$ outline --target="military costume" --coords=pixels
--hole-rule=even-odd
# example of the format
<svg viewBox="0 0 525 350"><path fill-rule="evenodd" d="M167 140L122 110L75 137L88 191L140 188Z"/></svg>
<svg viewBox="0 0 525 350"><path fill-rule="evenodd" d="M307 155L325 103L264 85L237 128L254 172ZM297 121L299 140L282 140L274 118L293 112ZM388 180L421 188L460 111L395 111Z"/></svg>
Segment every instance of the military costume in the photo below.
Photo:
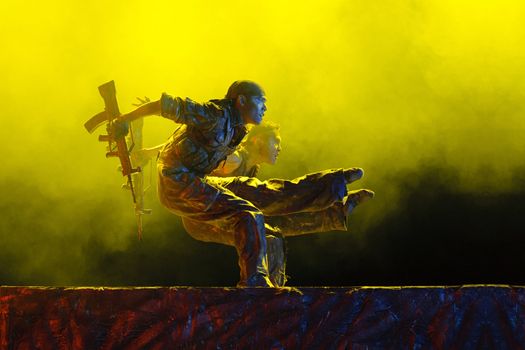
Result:
<svg viewBox="0 0 525 350"><path fill-rule="evenodd" d="M342 201L346 193L346 186L349 170L338 169L311 174L292 180L272 179L264 182L252 177L220 177L208 176L227 156L233 152L246 134L246 129L239 114L235 108L233 100L213 100L204 104L163 94L161 101L161 115L183 125L177 129L160 153L158 163L159 180L158 185L159 197L164 206L174 213L195 222L207 224L215 228L208 233L188 231L197 239L235 245L239 256L240 276L239 286L273 286L268 278L269 272L267 257L267 237L278 237L282 234L290 235L329 229L344 229L346 219L342 209ZM310 218L307 224L297 226L291 214ZM275 223L279 228L264 223L271 221L270 217L276 217Z"/></svg>
<svg viewBox="0 0 525 350"><path fill-rule="evenodd" d="M331 207L317 212L300 212L286 215L272 216L265 216L268 265L271 282L276 286L284 286L286 282L285 266L286 262L286 251L284 237L313 233L340 230L346 230L346 217L342 202L335 202ZM186 230L192 237L203 241L234 245L234 233L232 229L225 229L188 218L183 217L183 224ZM251 155L244 147L236 151L236 157L239 161L234 170L226 174L221 171L222 177L238 176L257 177L260 166L259 164L247 168L247 161Z"/></svg>

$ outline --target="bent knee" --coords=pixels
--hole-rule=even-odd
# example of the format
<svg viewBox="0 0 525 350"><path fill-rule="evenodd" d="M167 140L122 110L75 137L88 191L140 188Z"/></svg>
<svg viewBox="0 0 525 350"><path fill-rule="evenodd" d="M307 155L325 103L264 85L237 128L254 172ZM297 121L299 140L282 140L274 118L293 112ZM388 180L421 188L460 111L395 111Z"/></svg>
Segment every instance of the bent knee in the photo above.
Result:
<svg viewBox="0 0 525 350"><path fill-rule="evenodd" d="M252 210L254 211L244 211L236 215L236 224L239 225L256 225L256 226L264 228L264 218L263 213L257 210Z"/></svg>
<svg viewBox="0 0 525 350"><path fill-rule="evenodd" d="M258 246L258 249L266 249L265 229L264 222L264 216L259 212L243 212L238 214L235 226L235 240L237 246Z"/></svg>

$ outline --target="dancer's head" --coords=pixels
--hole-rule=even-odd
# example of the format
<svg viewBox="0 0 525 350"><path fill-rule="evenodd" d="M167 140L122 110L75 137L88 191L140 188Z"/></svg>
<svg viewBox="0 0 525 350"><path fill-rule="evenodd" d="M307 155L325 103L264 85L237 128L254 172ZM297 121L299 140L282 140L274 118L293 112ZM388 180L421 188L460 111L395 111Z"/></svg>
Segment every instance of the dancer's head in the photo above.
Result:
<svg viewBox="0 0 525 350"><path fill-rule="evenodd" d="M235 107L239 112L244 123L247 124L254 124L259 125L262 121L265 111L267 110L266 105L266 100L264 90L255 82L244 80L239 81L235 81L229 88L225 98L234 100Z"/></svg>

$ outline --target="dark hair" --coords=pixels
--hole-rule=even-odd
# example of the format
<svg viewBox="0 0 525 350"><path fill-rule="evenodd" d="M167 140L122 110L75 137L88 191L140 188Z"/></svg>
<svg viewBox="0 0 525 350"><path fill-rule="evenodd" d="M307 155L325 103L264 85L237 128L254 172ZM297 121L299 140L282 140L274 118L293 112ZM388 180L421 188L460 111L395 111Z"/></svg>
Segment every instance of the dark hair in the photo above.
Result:
<svg viewBox="0 0 525 350"><path fill-rule="evenodd" d="M261 138L266 138L272 136L277 136L279 132L279 125L275 123L271 122L264 122L264 123L252 127L243 142L243 146L245 146L249 143L252 143L252 141Z"/></svg>
<svg viewBox="0 0 525 350"><path fill-rule="evenodd" d="M225 97L225 98L230 99L236 99L239 95L250 96L264 96L265 94L263 89L256 83L252 81L245 80L236 81L231 84Z"/></svg>

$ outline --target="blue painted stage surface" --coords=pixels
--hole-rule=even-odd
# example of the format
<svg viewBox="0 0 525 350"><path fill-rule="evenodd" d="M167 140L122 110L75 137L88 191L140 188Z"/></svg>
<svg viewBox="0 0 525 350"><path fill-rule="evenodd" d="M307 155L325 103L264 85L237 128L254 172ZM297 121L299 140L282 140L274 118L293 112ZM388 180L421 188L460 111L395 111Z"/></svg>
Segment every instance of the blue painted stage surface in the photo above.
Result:
<svg viewBox="0 0 525 350"><path fill-rule="evenodd" d="M197 349L234 349L238 348L287 349L525 349L525 288L505 285L469 285L464 286L430 287L315 287L273 289L259 288L202 288L180 287L108 288L84 287L78 288L30 287L0 287L0 349L169 349L174 348Z"/></svg>

